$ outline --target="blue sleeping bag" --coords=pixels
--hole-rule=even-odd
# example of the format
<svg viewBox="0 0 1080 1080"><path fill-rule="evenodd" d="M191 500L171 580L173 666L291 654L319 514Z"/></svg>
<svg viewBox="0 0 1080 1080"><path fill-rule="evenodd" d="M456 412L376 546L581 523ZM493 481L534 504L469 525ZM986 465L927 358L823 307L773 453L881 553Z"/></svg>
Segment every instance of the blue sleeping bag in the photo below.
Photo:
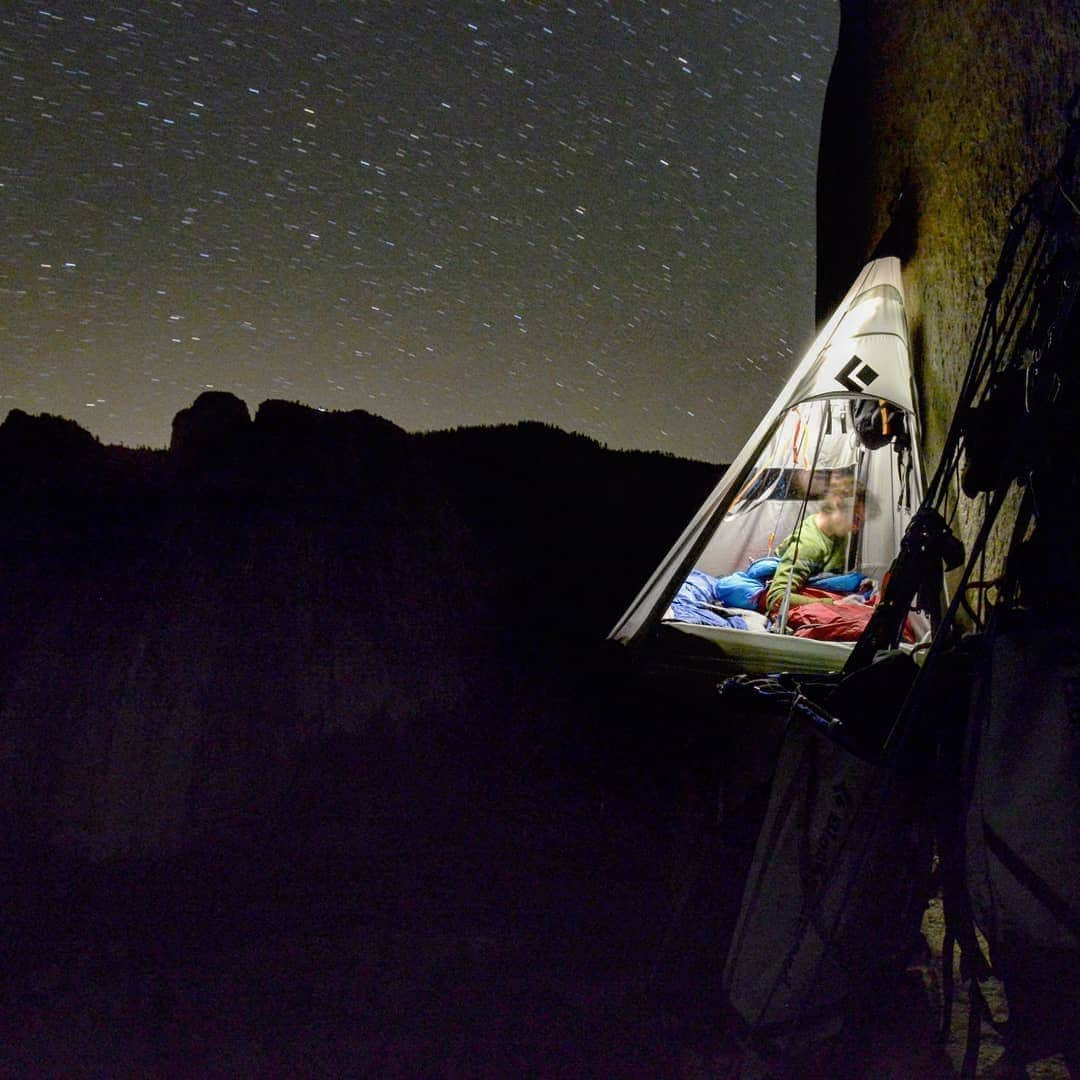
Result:
<svg viewBox="0 0 1080 1080"><path fill-rule="evenodd" d="M816 588L823 589L837 593L852 593L857 591L865 579L863 574L853 571L841 574L819 574L810 578L808 584Z"/></svg>
<svg viewBox="0 0 1080 1080"><path fill-rule="evenodd" d="M674 617L681 621L708 625L747 629L747 624L742 617L735 615L724 615L712 609L709 605L721 605L725 607L752 607L754 603L745 603L728 597L737 594L741 597L749 594L752 586L756 596L762 589L761 583L744 575L732 575L719 579L695 568L690 574L672 601L671 606ZM737 588L732 589L723 584L734 577L740 577L746 579L741 585L741 591Z"/></svg>

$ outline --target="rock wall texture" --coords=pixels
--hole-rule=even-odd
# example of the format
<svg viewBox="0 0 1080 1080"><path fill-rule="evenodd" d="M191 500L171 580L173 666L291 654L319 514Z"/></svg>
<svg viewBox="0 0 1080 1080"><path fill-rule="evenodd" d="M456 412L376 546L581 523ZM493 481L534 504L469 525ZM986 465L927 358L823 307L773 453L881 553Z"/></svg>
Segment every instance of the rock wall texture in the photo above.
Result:
<svg viewBox="0 0 1080 1080"><path fill-rule="evenodd" d="M924 426L924 445L930 470L938 460L959 386L1015 200L1053 167L1063 146L1067 106L1080 80L1080 15L1075 0L1000 0L912 0L900 5L879 0L842 0L838 51L825 102L818 177L818 316L824 317L841 297L861 265L876 252L902 257Z"/></svg>

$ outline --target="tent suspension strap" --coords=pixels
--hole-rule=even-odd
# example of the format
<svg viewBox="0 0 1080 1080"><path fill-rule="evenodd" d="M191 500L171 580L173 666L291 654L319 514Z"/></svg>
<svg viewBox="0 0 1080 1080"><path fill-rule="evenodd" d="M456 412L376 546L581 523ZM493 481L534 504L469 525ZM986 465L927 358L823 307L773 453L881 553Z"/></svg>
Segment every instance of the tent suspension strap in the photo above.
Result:
<svg viewBox="0 0 1080 1080"><path fill-rule="evenodd" d="M809 426L805 425L795 449L793 466L797 467L803 454L807 437L809 433ZM796 407L796 413L798 413L798 407Z"/></svg>
<svg viewBox="0 0 1080 1080"><path fill-rule="evenodd" d="M820 424L813 457L794 531L794 546L792 554L792 572L788 577L778 619L778 633L783 634L786 629L795 566L797 562L801 529L805 520L806 512L825 432L825 416L830 407L828 399L822 401Z"/></svg>

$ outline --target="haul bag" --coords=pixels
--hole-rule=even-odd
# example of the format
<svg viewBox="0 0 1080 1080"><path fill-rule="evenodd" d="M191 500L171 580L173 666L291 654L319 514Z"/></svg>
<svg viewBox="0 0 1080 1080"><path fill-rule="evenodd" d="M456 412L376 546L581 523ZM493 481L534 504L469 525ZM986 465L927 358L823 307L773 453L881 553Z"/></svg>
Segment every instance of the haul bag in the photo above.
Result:
<svg viewBox="0 0 1080 1080"><path fill-rule="evenodd" d="M891 974L901 973L926 902L924 863L928 860L911 787L899 770L857 753L838 736L840 727L802 696L793 693L791 716L780 752L765 819L760 831L723 977L727 998L744 1025L748 1045L768 1057L791 1058L839 1029L852 998L868 996Z"/></svg>
<svg viewBox="0 0 1080 1080"><path fill-rule="evenodd" d="M992 958L1036 946L1080 951L1080 633L1068 623L1041 620L1030 612L1001 616L990 636L988 663L977 685L969 724L966 878L974 914L990 945Z"/></svg>

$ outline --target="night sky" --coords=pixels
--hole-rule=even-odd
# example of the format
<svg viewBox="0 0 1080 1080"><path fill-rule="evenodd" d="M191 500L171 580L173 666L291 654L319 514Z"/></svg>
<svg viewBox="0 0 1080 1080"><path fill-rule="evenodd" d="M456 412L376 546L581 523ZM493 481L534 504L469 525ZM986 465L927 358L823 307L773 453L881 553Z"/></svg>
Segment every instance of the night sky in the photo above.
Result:
<svg viewBox="0 0 1080 1080"><path fill-rule="evenodd" d="M814 185L821 106L838 30L836 0L649 2L252 2L197 0L39 3L16 0L0 8L0 418L12 407L72 417L109 443L167 446L172 416L205 388L232 390L253 408L270 396L336 409L366 408L412 430L535 419L586 433L616 448L657 448L710 461L730 460L813 335Z"/></svg>

